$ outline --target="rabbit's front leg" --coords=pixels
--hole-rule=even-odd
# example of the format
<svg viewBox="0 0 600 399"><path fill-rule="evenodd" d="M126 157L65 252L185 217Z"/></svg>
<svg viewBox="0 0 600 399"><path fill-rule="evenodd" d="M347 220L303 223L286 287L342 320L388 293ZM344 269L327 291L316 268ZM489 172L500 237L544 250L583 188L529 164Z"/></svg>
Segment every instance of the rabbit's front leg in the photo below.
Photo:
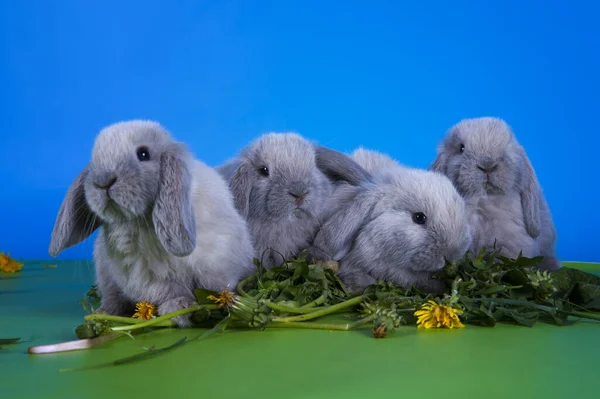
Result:
<svg viewBox="0 0 600 399"><path fill-rule="evenodd" d="M197 303L192 290L187 287L172 281L154 281L150 283L146 282L144 288L145 296L147 301L156 305L157 309L158 315L162 316L191 306ZM191 317L191 312L171 319L179 326L183 328L192 326Z"/></svg>
<svg viewBox="0 0 600 399"><path fill-rule="evenodd" d="M197 303L195 299L191 297L187 296L181 296L174 298L170 299L164 302L158 306L158 311L159 315L164 315L185 308L187 308ZM172 319L178 326L182 328L191 327L192 324L191 319L191 313L179 316Z"/></svg>
<svg viewBox="0 0 600 399"><path fill-rule="evenodd" d="M96 284L101 296L101 307L94 312L97 313L102 313L111 315L124 316L130 317L134 314L135 306L132 301L127 298L115 280L111 273L111 264L109 259L96 256L95 260L96 272Z"/></svg>

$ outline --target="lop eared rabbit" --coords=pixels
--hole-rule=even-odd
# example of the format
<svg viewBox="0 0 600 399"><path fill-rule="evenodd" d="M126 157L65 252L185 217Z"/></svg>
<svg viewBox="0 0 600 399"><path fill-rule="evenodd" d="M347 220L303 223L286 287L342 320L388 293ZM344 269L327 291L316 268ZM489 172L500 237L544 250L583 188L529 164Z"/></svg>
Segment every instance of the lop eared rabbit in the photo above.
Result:
<svg viewBox="0 0 600 399"><path fill-rule="evenodd" d="M473 251L479 251L483 246L491 250L496 241L496 247L504 256L516 258L522 250L523 256L530 257L542 255L544 259L539 266L541 269L556 270L562 266L555 255L555 246L556 234L549 208L541 189L534 169L524 149L517 141L510 127L501 119L489 117L462 120L451 128L439 146L437 156L432 164L431 168L448 176L465 199L469 210L469 215L474 231Z"/></svg>
<svg viewBox="0 0 600 399"><path fill-rule="evenodd" d="M145 301L155 304L159 314L165 314L195 303L193 289L200 288L215 290L232 289L239 280L253 272L253 249L247 226L235 209L233 199L224 179L214 170L191 156L183 144L173 141L167 131L157 123L149 121L129 121L115 124L102 130L95 141L91 160L70 186L60 208L53 231L49 252L54 256L86 239L96 229L101 228L95 243L94 255L98 287L102 295L101 311L116 315L132 315L134 303ZM182 327L191 325L190 317L180 316L174 320Z"/></svg>
<svg viewBox="0 0 600 399"><path fill-rule="evenodd" d="M261 136L243 149L236 157L216 169L227 179L235 200L236 208L247 221L251 234L257 257L266 269L278 265L309 247L322 221L322 214L336 189L345 185L358 184L362 181L369 179L369 174L347 156L337 151L313 144L297 133L269 133Z"/></svg>
<svg viewBox="0 0 600 399"><path fill-rule="evenodd" d="M402 166L388 156L361 148L351 155L356 162L372 174L372 179L357 186L346 185L337 190L324 222L308 252L311 260L339 261L339 275L351 291L360 291L380 279L406 287L413 286L430 293L441 293L445 287L443 282L432 278L433 273L442 269L448 261L456 261L467 252L471 240L464 201L446 177L434 172Z"/></svg>

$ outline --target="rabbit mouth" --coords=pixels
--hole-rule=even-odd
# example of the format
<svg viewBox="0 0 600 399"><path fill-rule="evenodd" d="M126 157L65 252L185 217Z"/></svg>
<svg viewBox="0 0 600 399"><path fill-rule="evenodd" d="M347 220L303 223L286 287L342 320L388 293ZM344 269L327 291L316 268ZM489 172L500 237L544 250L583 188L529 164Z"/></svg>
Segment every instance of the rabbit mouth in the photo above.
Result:
<svg viewBox="0 0 600 399"><path fill-rule="evenodd" d="M446 261L444 258L440 259L433 259L429 260L425 259L421 256L413 257L412 261L408 268L410 270L414 272L433 272L441 270L446 266Z"/></svg>
<svg viewBox="0 0 600 399"><path fill-rule="evenodd" d="M504 193L504 190L500 187L488 180L489 181L484 182L483 187L485 191L489 194L500 194Z"/></svg>
<svg viewBox="0 0 600 399"><path fill-rule="evenodd" d="M103 216L112 220L120 220L127 219L128 212L122 207L112 198L108 197L102 211Z"/></svg>
<svg viewBox="0 0 600 399"><path fill-rule="evenodd" d="M301 207L297 207L292 211L292 215L297 218L300 219L306 218L311 216L309 212L305 209Z"/></svg>

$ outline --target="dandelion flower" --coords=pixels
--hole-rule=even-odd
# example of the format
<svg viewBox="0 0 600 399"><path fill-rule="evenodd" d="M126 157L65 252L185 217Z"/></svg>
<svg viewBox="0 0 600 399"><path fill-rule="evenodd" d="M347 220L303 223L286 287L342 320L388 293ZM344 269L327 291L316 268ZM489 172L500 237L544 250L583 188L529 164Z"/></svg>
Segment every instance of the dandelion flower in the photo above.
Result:
<svg viewBox="0 0 600 399"><path fill-rule="evenodd" d="M155 306L147 302L143 301L136 304L136 311L133 317L136 318L144 320L149 320L156 316L156 310Z"/></svg>
<svg viewBox="0 0 600 399"><path fill-rule="evenodd" d="M0 253L0 271L10 273L20 272L24 264L13 259L11 259L9 254Z"/></svg>
<svg viewBox="0 0 600 399"><path fill-rule="evenodd" d="M377 326L376 326L373 331L373 336L376 338L384 338L387 334L387 328L385 324L381 324Z"/></svg>
<svg viewBox="0 0 600 399"><path fill-rule="evenodd" d="M430 299L427 303L421 306L420 310L418 310L413 314L418 318L417 323L418 327L427 329L432 328L461 328L465 327L458 317L463 312L459 309L456 309L449 306L441 305Z"/></svg>
<svg viewBox="0 0 600 399"><path fill-rule="evenodd" d="M226 290L223 290L220 295L221 296L217 297L213 295L210 295L206 298L212 300L217 303L219 308L224 307L228 309L230 309L235 303L235 298L236 300L235 294L231 292Z"/></svg>

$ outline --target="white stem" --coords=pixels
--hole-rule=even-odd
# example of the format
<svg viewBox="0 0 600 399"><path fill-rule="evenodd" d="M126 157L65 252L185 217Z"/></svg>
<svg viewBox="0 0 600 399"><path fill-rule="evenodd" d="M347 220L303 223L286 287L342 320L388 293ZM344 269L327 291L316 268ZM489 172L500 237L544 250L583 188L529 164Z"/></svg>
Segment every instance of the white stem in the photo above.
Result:
<svg viewBox="0 0 600 399"><path fill-rule="evenodd" d="M28 348L28 354L44 354L79 350L88 349L124 335L117 333L109 333L109 334L91 339L87 339L71 341L55 344L36 346Z"/></svg>

